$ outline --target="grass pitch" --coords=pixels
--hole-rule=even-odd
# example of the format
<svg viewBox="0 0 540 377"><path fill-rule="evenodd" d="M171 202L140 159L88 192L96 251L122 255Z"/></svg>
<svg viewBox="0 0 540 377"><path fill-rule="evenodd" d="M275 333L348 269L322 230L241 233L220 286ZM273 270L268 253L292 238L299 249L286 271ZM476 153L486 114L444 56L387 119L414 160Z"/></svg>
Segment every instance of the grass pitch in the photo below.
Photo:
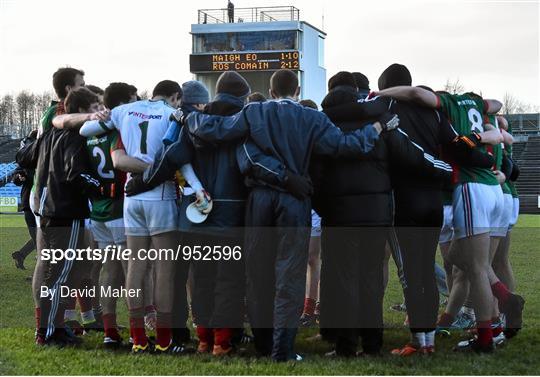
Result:
<svg viewBox="0 0 540 377"><path fill-rule="evenodd" d="M328 344L321 342L312 342L308 338L315 333L314 329L301 331L297 339L297 351L305 356L304 361L297 363L276 364L266 360L258 360L251 356L229 358L218 360L209 356L196 355L185 357L144 355L135 357L127 353L114 353L103 350L101 346L101 334L94 333L85 337L83 348L73 349L37 348L34 344L34 324L30 282L25 280L31 273L35 260L34 253L26 261L27 271L16 270L10 254L29 239L22 216L0 214L0 375L230 375L430 375L526 375L537 374L540 369L540 293L540 216L520 216L519 224L512 232L511 258L517 282L517 291L525 297L524 328L517 338L513 339L492 355L466 355L456 354L450 351L463 334L455 333L449 338L437 339L437 354L433 357L393 358L388 353L392 348L403 345L408 339L408 331L402 326L404 314L388 310L389 306L402 300L401 289L397 280L394 265L390 263L390 280L385 297L385 323L389 328L385 333L384 357L362 360L327 360L322 355L330 348ZM127 325L125 305L119 304L119 323ZM248 355L253 353L248 347Z"/></svg>

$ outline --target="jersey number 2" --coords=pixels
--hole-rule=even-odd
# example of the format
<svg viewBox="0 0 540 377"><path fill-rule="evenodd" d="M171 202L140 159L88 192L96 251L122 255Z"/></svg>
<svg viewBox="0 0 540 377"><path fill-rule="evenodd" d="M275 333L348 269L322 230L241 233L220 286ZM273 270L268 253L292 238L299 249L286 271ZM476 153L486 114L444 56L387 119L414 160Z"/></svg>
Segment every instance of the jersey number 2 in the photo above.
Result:
<svg viewBox="0 0 540 377"><path fill-rule="evenodd" d="M114 179L114 171L110 170L105 171L104 169L106 162L106 158L104 153L102 149L96 146L95 148L94 146L92 153L94 157L99 157L99 161L97 169L97 171L100 177L107 179Z"/></svg>

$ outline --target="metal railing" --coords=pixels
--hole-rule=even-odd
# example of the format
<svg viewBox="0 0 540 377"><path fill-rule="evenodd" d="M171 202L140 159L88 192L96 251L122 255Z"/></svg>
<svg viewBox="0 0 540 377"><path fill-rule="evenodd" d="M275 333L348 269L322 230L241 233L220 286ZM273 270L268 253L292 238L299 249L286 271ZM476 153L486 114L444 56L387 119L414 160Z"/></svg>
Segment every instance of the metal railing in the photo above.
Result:
<svg viewBox="0 0 540 377"><path fill-rule="evenodd" d="M236 23L249 22L263 22L286 21L298 21L300 12L299 9L293 6L275 6L271 7L236 8L235 7L233 15L232 21ZM210 24L229 23L229 13L227 8L222 8L220 9L206 9L198 10L198 24Z"/></svg>

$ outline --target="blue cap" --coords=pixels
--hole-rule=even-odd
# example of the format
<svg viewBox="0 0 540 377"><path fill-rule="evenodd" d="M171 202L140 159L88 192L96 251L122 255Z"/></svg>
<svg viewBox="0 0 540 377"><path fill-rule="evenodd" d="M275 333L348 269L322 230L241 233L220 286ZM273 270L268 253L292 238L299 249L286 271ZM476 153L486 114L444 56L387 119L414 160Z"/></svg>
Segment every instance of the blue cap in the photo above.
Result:
<svg viewBox="0 0 540 377"><path fill-rule="evenodd" d="M192 80L193 81L188 81L182 84L182 92L183 90L182 102L186 104L206 104L210 102L209 93L207 89L203 84L198 81Z"/></svg>

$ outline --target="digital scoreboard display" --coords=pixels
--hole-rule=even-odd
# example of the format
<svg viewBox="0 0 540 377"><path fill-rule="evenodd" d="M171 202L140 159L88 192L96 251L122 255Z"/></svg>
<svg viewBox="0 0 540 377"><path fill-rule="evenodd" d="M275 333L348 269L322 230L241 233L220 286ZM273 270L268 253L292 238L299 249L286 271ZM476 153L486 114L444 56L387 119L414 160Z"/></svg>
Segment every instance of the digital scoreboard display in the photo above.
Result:
<svg viewBox="0 0 540 377"><path fill-rule="evenodd" d="M300 55L298 51L287 51L288 52L230 53L222 53L198 55L190 55L190 70L192 73L213 72L240 71L270 71L282 69L299 70L300 66Z"/></svg>

